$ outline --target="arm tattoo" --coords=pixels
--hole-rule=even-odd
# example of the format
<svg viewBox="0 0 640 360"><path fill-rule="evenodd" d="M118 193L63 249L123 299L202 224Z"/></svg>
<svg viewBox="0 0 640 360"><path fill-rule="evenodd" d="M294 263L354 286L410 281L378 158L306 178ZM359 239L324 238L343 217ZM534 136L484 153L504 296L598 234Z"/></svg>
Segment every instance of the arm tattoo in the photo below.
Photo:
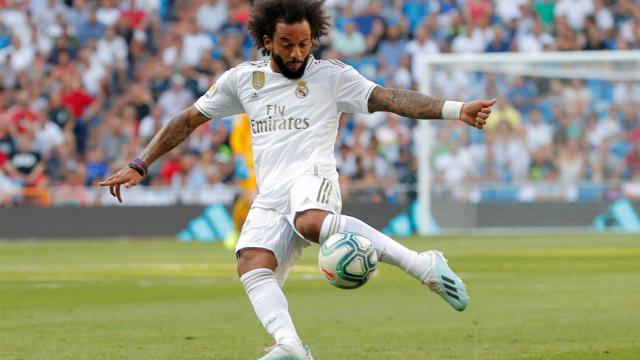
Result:
<svg viewBox="0 0 640 360"><path fill-rule="evenodd" d="M375 87L368 100L368 108L370 112L385 111L395 113L399 115L416 119L442 119L442 108L445 101L432 98L417 92L409 90Z"/></svg>
<svg viewBox="0 0 640 360"><path fill-rule="evenodd" d="M160 157L168 152L176 146L184 141L196 128L210 119L201 113L193 105L173 117L170 122L157 133L139 157L149 165Z"/></svg>

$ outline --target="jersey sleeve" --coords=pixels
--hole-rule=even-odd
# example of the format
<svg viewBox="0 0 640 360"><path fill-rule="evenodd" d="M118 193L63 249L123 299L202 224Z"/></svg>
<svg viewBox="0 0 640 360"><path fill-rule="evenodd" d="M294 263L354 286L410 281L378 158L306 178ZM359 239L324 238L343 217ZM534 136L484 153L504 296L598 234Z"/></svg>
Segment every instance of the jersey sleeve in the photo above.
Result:
<svg viewBox="0 0 640 360"><path fill-rule="evenodd" d="M219 119L245 112L236 90L235 73L232 69L222 74L218 80L213 84L209 90L196 101L194 105L201 113L210 118Z"/></svg>
<svg viewBox="0 0 640 360"><path fill-rule="evenodd" d="M338 76L336 83L335 95L339 112L356 113L369 113L368 108L368 100L371 93L377 84L367 79L363 76L351 66L347 66Z"/></svg>

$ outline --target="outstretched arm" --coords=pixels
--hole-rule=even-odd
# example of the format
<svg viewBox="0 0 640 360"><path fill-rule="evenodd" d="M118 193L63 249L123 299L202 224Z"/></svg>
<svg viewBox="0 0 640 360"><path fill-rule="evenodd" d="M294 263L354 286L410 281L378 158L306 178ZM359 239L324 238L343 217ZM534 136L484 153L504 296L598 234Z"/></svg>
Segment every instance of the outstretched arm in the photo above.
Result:
<svg viewBox="0 0 640 360"><path fill-rule="evenodd" d="M148 166L160 157L168 152L176 146L184 141L196 128L211 119L204 115L195 107L191 106L178 114L164 127L156 134L144 150L139 158ZM110 193L117 198L119 202L122 202L120 190L121 185L128 187L134 186L142 180L144 174L130 167L124 167L114 174L105 180L99 183L100 186L109 186Z"/></svg>
<svg viewBox="0 0 640 360"><path fill-rule="evenodd" d="M399 115L417 119L443 119L443 109L445 105L445 101L432 98L415 91L400 89L383 88L379 86L373 89L368 101L368 108L370 112L383 111L395 113ZM486 120L491 112L490 107L495 104L495 100L487 101L476 100L469 102L463 104L458 119L463 121L469 125L481 129L486 124Z"/></svg>
<svg viewBox="0 0 640 360"><path fill-rule="evenodd" d="M149 166L156 160L184 141L195 129L210 119L204 115L193 105L178 114L164 127L156 134L139 157Z"/></svg>

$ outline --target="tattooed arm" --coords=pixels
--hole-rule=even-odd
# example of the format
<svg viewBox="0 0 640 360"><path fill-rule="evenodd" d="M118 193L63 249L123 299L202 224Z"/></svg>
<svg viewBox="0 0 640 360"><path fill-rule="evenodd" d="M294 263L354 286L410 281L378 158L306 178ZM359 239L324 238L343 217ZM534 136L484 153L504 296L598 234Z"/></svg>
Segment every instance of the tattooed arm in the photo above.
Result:
<svg viewBox="0 0 640 360"><path fill-rule="evenodd" d="M210 119L204 115L194 106L190 106L171 119L171 121L156 134L139 157L149 166L156 160L184 141L195 129Z"/></svg>
<svg viewBox="0 0 640 360"><path fill-rule="evenodd" d="M368 108L370 112L382 111L391 112L403 116L418 119L442 119L442 109L444 101L435 99L411 90L395 89L377 87L373 89L368 101Z"/></svg>
<svg viewBox="0 0 640 360"><path fill-rule="evenodd" d="M368 108L370 112L383 111L391 112L403 116L418 119L443 119L443 107L446 101L435 99L411 90L384 88L378 86L371 92L368 102ZM495 104L495 100L488 101L477 100L464 103L460 112L460 119L469 125L481 129L486 124L486 120L491 112L490 107Z"/></svg>
<svg viewBox="0 0 640 360"><path fill-rule="evenodd" d="M151 165L157 159L168 152L176 146L184 141L197 127L210 120L195 107L191 106L178 114L164 127L158 132L140 155L140 159L144 161L147 165ZM119 202L122 202L120 188L123 184L126 188L137 185L142 180L143 176L135 170L129 167L124 167L114 174L105 180L99 183L100 186L109 186L110 193L117 198Z"/></svg>

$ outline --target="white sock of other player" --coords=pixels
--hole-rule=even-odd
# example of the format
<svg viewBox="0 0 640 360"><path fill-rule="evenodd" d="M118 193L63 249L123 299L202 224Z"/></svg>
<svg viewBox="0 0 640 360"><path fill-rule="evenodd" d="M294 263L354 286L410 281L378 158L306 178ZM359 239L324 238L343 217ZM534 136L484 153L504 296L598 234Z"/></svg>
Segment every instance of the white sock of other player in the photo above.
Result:
<svg viewBox="0 0 640 360"><path fill-rule="evenodd" d="M290 315L288 311L288 303L282 289L278 286L274 272L271 269L261 268L252 270L241 276L240 280L245 288L247 294L258 318L270 335L274 338L277 343L282 343L294 346L303 346L296 331Z"/></svg>
<svg viewBox="0 0 640 360"><path fill-rule="evenodd" d="M356 218L344 215L338 215L330 214L324 219L319 236L319 240L320 244L337 232L344 231L358 233L369 239L372 243L377 253L379 261L394 265L402 269L409 274L418 279L432 265L430 261L425 261L425 257L421 256L416 252L411 250Z"/></svg>

